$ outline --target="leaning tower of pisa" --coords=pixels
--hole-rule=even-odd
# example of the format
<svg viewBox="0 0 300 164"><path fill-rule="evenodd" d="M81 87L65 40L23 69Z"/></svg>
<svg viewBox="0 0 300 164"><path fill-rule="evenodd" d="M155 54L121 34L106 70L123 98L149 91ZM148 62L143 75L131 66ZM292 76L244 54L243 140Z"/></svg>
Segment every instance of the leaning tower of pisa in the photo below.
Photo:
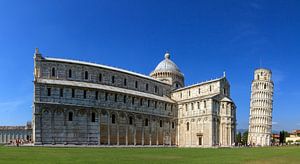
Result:
<svg viewBox="0 0 300 164"><path fill-rule="evenodd" d="M248 144L259 146L269 146L271 142L272 124L273 97L273 87L274 85L272 79L272 74L271 70L265 69L259 68L261 69L256 69L254 75L254 79L252 83L251 90L250 112L249 123Z"/></svg>

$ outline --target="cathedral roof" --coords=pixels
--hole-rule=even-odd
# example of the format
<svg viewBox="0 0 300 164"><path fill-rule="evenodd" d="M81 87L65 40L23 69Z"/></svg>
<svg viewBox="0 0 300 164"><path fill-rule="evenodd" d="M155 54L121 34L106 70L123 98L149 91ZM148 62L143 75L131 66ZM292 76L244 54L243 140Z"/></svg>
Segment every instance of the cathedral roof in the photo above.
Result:
<svg viewBox="0 0 300 164"><path fill-rule="evenodd" d="M165 55L165 59L159 63L153 72L153 73L156 72L169 72L182 74L180 70L176 64L170 59L170 54L167 52Z"/></svg>

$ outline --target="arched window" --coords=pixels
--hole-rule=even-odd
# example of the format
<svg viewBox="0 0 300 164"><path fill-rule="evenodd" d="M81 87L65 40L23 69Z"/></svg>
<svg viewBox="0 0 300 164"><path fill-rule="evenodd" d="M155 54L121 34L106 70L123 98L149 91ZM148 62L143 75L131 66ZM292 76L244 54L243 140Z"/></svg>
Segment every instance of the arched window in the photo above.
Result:
<svg viewBox="0 0 300 164"><path fill-rule="evenodd" d="M210 93L212 90L212 86L209 87Z"/></svg>
<svg viewBox="0 0 300 164"><path fill-rule="evenodd" d="M132 97L132 105L134 105L135 101L135 97Z"/></svg>
<svg viewBox="0 0 300 164"><path fill-rule="evenodd" d="M125 77L124 82L124 86L127 86L127 79Z"/></svg>
<svg viewBox="0 0 300 164"><path fill-rule="evenodd" d="M73 121L73 114L74 113L70 112L68 114L68 121Z"/></svg>
<svg viewBox="0 0 300 164"><path fill-rule="evenodd" d="M126 98L127 98L125 94L123 98L123 103L126 103Z"/></svg>
<svg viewBox="0 0 300 164"><path fill-rule="evenodd" d="M115 76L112 76L111 82L114 84L115 82Z"/></svg>
<svg viewBox="0 0 300 164"><path fill-rule="evenodd" d="M129 117L129 124L132 125L133 123L133 118L131 117Z"/></svg>
<svg viewBox="0 0 300 164"><path fill-rule="evenodd" d="M155 93L159 92L158 91L158 87L156 85L155 87Z"/></svg>
<svg viewBox="0 0 300 164"><path fill-rule="evenodd" d="M75 96L75 89L72 89L72 98L76 97Z"/></svg>
<svg viewBox="0 0 300 164"><path fill-rule="evenodd" d="M187 122L187 131L189 131L189 122Z"/></svg>
<svg viewBox="0 0 300 164"><path fill-rule="evenodd" d="M95 93L95 99L98 100L99 96L99 92L97 90Z"/></svg>
<svg viewBox="0 0 300 164"><path fill-rule="evenodd" d="M189 91L188 90L188 95L191 96L191 92Z"/></svg>
<svg viewBox="0 0 300 164"><path fill-rule="evenodd" d="M93 111L91 121L94 122L96 122L96 115Z"/></svg>
<svg viewBox="0 0 300 164"><path fill-rule="evenodd" d="M174 129L175 125L173 121L172 124L172 129Z"/></svg>
<svg viewBox="0 0 300 164"><path fill-rule="evenodd" d="M157 101L155 101L155 110L157 107Z"/></svg>
<svg viewBox="0 0 300 164"><path fill-rule="evenodd" d="M53 76L54 78L56 74L54 66L51 71L52 78Z"/></svg>
<svg viewBox="0 0 300 164"><path fill-rule="evenodd" d="M201 103L197 102L197 108L200 109L200 104Z"/></svg>
<svg viewBox="0 0 300 164"><path fill-rule="evenodd" d="M148 87L149 87L147 83L146 85L146 91L148 91Z"/></svg>
<svg viewBox="0 0 300 164"><path fill-rule="evenodd" d="M108 93L105 93L105 101L109 100L108 99Z"/></svg>
<svg viewBox="0 0 300 164"><path fill-rule="evenodd" d="M47 96L51 96L51 88L47 88Z"/></svg>
<svg viewBox="0 0 300 164"><path fill-rule="evenodd" d="M103 81L102 80L102 74L100 72L99 77L99 82Z"/></svg>
<svg viewBox="0 0 300 164"><path fill-rule="evenodd" d="M150 100L148 100L148 104L147 102L148 107L150 107Z"/></svg>
<svg viewBox="0 0 300 164"><path fill-rule="evenodd" d="M145 122L145 126L148 126L148 119L146 117Z"/></svg>
<svg viewBox="0 0 300 164"><path fill-rule="evenodd" d="M176 82L176 88L179 88L179 86Z"/></svg>
<svg viewBox="0 0 300 164"><path fill-rule="evenodd" d="M116 120L115 119L115 114L112 114L112 124L115 124Z"/></svg>
<svg viewBox="0 0 300 164"><path fill-rule="evenodd" d="M165 110L167 110L167 103L165 103Z"/></svg>
<svg viewBox="0 0 300 164"><path fill-rule="evenodd" d="M143 106L143 98L140 98L140 106Z"/></svg>
<svg viewBox="0 0 300 164"><path fill-rule="evenodd" d="M64 92L63 88L60 88L60 97L63 97Z"/></svg>
<svg viewBox="0 0 300 164"><path fill-rule="evenodd" d="M135 81L135 88L138 88L138 81Z"/></svg>
<svg viewBox="0 0 300 164"><path fill-rule="evenodd" d="M201 94L201 89L199 87L198 92L198 94Z"/></svg>
<svg viewBox="0 0 300 164"><path fill-rule="evenodd" d="M194 103L191 103L191 110L195 109L194 108Z"/></svg>
<svg viewBox="0 0 300 164"><path fill-rule="evenodd" d="M86 99L87 97L87 91L85 89L83 93L83 98Z"/></svg>
<svg viewBox="0 0 300 164"><path fill-rule="evenodd" d="M117 102L118 96L119 95L115 94L115 102Z"/></svg>
<svg viewBox="0 0 300 164"><path fill-rule="evenodd" d="M72 78L72 70L70 68L68 72L68 77L71 78Z"/></svg>
<svg viewBox="0 0 300 164"><path fill-rule="evenodd" d="M259 74L258 76L257 74L257 80L261 79L260 78Z"/></svg>
<svg viewBox="0 0 300 164"><path fill-rule="evenodd" d="M267 85L265 83L264 85L264 89L267 89Z"/></svg>
<svg viewBox="0 0 300 164"><path fill-rule="evenodd" d="M161 119L160 122L160 127L162 127L162 123L163 124Z"/></svg>
<svg viewBox="0 0 300 164"><path fill-rule="evenodd" d="M206 106L206 101L204 101L204 108L206 108L207 104Z"/></svg>
<svg viewBox="0 0 300 164"><path fill-rule="evenodd" d="M89 74L88 76L88 71L85 71L85 78L87 81Z"/></svg>

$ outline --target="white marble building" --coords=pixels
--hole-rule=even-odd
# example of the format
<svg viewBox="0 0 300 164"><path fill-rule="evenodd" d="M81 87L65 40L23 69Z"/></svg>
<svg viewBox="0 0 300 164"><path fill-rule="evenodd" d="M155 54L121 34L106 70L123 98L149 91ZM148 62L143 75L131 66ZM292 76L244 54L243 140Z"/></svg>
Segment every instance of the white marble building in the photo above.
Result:
<svg viewBox="0 0 300 164"><path fill-rule="evenodd" d="M159 63L149 76L144 75L113 67L97 64L73 60L42 57L37 48L34 59L34 81L33 138L35 144L73 144L96 145L118 145L122 146L139 145L147 146L168 145L184 147L197 147L230 146L234 143L236 124L236 108L230 97L230 85L225 76L209 81L190 86L184 86L184 75L173 61L171 61L169 52L165 54L165 59Z"/></svg>
<svg viewBox="0 0 300 164"><path fill-rule="evenodd" d="M249 130L248 137L248 144L256 146L270 146L271 142L272 128L272 122L273 100L273 95L274 85L272 79L272 72L267 69L259 68L261 69L256 69L254 75L254 79L252 83L252 87L250 107Z"/></svg>

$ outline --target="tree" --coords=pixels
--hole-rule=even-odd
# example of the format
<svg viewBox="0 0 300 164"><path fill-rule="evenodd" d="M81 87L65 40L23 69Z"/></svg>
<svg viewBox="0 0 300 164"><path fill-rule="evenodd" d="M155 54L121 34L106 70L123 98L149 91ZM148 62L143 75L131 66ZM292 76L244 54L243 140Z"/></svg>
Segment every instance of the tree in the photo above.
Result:
<svg viewBox="0 0 300 164"><path fill-rule="evenodd" d="M242 145L247 145L248 139L248 130L244 132L242 136L242 140L240 141L242 141Z"/></svg>
<svg viewBox="0 0 300 164"><path fill-rule="evenodd" d="M281 133L278 135L280 135L279 139L279 143L282 144L286 143L285 139L286 141L286 137L290 136L288 135L290 134L286 131L283 130L279 132Z"/></svg>
<svg viewBox="0 0 300 164"><path fill-rule="evenodd" d="M238 144L243 142L241 142L242 140L242 136L241 132L238 132L236 136L236 141Z"/></svg>

